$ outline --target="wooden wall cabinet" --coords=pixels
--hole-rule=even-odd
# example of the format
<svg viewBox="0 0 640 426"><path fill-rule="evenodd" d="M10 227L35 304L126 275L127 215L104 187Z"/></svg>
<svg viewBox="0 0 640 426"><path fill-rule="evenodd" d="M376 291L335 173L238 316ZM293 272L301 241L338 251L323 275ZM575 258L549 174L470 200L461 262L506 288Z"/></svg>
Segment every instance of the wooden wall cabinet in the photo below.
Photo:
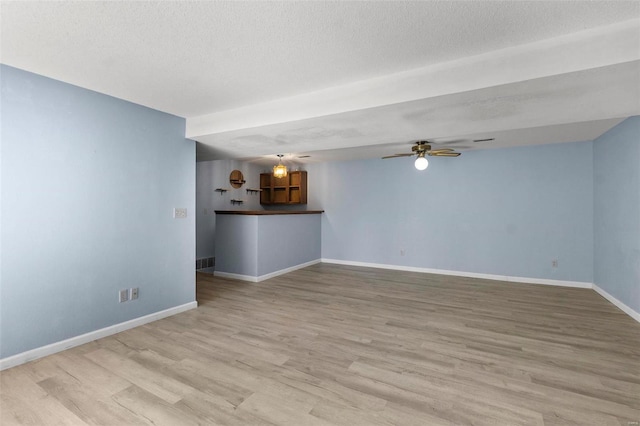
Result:
<svg viewBox="0 0 640 426"><path fill-rule="evenodd" d="M265 205L278 204L307 204L307 171L290 171L285 178L276 178L270 173L264 173L260 174L260 203Z"/></svg>

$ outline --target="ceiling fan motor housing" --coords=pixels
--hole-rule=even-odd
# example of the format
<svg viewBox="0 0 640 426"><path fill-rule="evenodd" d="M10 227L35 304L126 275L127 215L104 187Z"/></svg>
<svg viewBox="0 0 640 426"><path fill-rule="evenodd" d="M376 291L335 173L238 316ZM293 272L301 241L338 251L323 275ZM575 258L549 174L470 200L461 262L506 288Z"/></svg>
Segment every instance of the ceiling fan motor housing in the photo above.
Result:
<svg viewBox="0 0 640 426"><path fill-rule="evenodd" d="M431 147L430 145L423 142L418 142L412 147L412 151L417 152L415 153L420 153L428 151L432 148Z"/></svg>

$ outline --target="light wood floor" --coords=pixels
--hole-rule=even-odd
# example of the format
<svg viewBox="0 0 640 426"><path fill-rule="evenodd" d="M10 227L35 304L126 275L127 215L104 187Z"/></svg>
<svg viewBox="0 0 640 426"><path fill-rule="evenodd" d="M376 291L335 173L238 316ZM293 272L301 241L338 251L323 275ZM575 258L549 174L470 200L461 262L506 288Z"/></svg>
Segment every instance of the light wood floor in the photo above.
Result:
<svg viewBox="0 0 640 426"><path fill-rule="evenodd" d="M236 425L429 425L452 424L496 425L637 425L640 420L640 325L591 290L520 284L321 264L256 284L198 275L198 309L93 342L1 373L1 424L145 424L168 425L211 424Z"/></svg>

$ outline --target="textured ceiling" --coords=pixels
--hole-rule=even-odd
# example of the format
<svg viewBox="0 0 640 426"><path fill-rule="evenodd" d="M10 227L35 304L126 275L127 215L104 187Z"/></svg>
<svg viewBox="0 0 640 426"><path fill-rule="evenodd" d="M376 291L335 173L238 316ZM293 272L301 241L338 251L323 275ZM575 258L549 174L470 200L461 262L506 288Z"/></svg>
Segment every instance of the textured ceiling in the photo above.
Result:
<svg viewBox="0 0 640 426"><path fill-rule="evenodd" d="M262 102L487 52L625 20L639 15L639 2L503 2L332 2L185 2L57 2L1 2L1 62L184 117L190 117Z"/></svg>
<svg viewBox="0 0 640 426"><path fill-rule="evenodd" d="M602 28L640 18L640 1L454 1L396 2L348 1L243 2L231 1L95 2L0 2L0 62L187 118L189 123L204 123L212 129L233 116L249 117L232 131L213 130L187 135L209 146L199 145L199 159L255 156L283 152L296 153L330 150L335 154L317 158L336 159L352 157L348 148L372 143L384 145L407 138L437 137L452 138L479 133L510 131L506 146L521 145L539 133L542 142L566 141L585 136L595 137L615 122L607 108L620 102L629 108L610 108L622 117L639 112L636 79L610 91L597 78L589 87L571 79L571 72L617 64L609 59L571 69L572 58L550 57L549 65L567 65L564 79L549 80L556 84L528 90L535 77L561 75L561 71L543 72L544 64L536 63L540 76L525 76L526 65L516 73L510 50L527 44L545 50L542 40L568 39L582 31ZM390 101L393 96L378 96L379 91L355 88L358 82L376 80L392 95L399 81L386 76L463 61L450 75L459 75L460 90L449 86L436 98L424 95ZM315 93L349 86L348 97L358 101L363 92L372 93L363 107L311 111L301 120L295 113L295 102L286 107L287 98L302 96L305 104L312 105ZM461 89L470 79L459 73L477 58L498 56L493 68L472 68L479 76L498 75L494 82ZM267 125L249 119L252 105L264 104L280 117ZM565 114L584 97L592 99L605 90L602 111L592 104L581 114ZM456 92L467 91L470 97L492 86L472 108ZM417 80L402 93L423 90L424 83ZM620 50L616 43L597 47L600 52ZM581 128L579 123L593 120L601 124ZM283 109L275 109L268 103L283 100ZM393 113L380 120L381 107ZM584 43L583 58L594 43ZM625 67L609 69L615 75ZM500 99L489 106L488 99ZM251 145L252 153L241 149ZM433 105L445 105L435 111Z"/></svg>

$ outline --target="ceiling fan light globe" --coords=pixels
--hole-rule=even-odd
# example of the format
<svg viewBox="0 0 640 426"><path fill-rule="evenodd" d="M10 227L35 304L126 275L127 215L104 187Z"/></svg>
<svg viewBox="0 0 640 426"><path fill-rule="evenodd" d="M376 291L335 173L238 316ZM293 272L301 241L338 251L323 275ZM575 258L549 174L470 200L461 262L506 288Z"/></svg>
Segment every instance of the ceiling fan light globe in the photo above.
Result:
<svg viewBox="0 0 640 426"><path fill-rule="evenodd" d="M428 166L428 160L424 157L417 157L414 164L416 169L421 171L426 169Z"/></svg>

